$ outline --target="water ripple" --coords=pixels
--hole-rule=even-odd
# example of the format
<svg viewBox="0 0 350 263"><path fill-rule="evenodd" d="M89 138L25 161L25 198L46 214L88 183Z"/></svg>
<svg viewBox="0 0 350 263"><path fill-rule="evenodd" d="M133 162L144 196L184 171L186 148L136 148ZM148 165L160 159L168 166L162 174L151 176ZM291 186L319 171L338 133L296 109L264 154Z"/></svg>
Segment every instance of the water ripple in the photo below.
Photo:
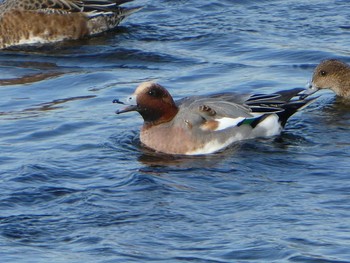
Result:
<svg viewBox="0 0 350 263"><path fill-rule="evenodd" d="M168 0L160 1L134 0L145 8L126 19L118 29L98 36L77 41L65 41L52 45L0 51L0 123L0 188L0 257L3 262L208 262L349 262L349 257L349 141L349 102L335 97L331 91L322 91L315 102L292 117L281 135L271 138L249 140L235 144L220 152L204 156L174 156L157 153L143 146L139 139L139 129L143 119L136 114L116 117L111 101L116 97L129 95L141 81L155 80L167 87L176 98L219 91L256 92L272 92L294 87L304 87L311 77L314 68L322 59L337 58L349 63L348 32L348 1L317 1L245 0L179 1Z"/></svg>

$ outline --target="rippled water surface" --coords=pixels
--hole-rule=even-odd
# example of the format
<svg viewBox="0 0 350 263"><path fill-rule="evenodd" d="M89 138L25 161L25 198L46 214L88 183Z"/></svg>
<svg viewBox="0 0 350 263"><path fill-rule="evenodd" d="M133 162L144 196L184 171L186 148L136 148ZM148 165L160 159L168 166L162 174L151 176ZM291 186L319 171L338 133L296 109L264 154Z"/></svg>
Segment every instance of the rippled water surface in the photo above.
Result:
<svg viewBox="0 0 350 263"><path fill-rule="evenodd" d="M159 1L135 0L134 4L145 5L144 9L128 18L118 30L90 39L61 43L51 46L0 51L0 262L292 262L350 262L350 103L337 98L330 92L321 92L317 101L291 118L281 136L238 143L219 153L195 157L176 157L157 154L142 147L138 138L142 118L134 112L117 117L112 99L128 96L141 81L155 80L168 88L175 98L218 91L269 92L304 86L310 79L313 69L321 59L337 58L350 63L350 4L348 0L302 1L261 0Z"/></svg>

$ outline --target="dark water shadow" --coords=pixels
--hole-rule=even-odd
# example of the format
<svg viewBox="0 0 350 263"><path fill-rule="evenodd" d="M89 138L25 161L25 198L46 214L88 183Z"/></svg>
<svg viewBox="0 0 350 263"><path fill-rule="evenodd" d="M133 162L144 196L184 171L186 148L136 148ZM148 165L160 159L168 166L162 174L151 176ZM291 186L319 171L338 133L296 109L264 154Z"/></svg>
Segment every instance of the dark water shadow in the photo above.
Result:
<svg viewBox="0 0 350 263"><path fill-rule="evenodd" d="M333 108L339 113L350 113L350 99L339 97L335 97L333 100Z"/></svg>
<svg viewBox="0 0 350 263"><path fill-rule="evenodd" d="M141 154L138 158L139 162L150 167L155 167L174 166L184 168L210 168L215 166L229 158L231 158L236 155L241 147L241 143L238 142L233 144L221 151L215 153L202 155L173 155L156 152L146 147L141 145L140 150Z"/></svg>
<svg viewBox="0 0 350 263"><path fill-rule="evenodd" d="M316 113L318 118L318 121L323 122L329 125L337 125L340 127L344 127L350 125L350 100L348 99L335 96L336 97L319 98L312 111Z"/></svg>

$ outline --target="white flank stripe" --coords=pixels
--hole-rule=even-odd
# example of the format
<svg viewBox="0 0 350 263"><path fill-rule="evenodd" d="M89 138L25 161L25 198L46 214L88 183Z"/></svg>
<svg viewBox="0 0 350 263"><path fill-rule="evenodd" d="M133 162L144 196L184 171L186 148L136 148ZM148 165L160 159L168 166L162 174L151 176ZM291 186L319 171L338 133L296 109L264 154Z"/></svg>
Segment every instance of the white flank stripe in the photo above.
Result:
<svg viewBox="0 0 350 263"><path fill-rule="evenodd" d="M39 44L44 44L52 42L60 41L64 40L64 37L62 36L58 36L55 38L50 39L52 40L46 39L44 38L39 36L35 36L31 33L30 32L29 38L22 38L18 43L18 45L27 45L36 44L41 43ZM47 35L50 33L47 31L45 31L43 35Z"/></svg>
<svg viewBox="0 0 350 263"><path fill-rule="evenodd" d="M281 133L282 128L279 122L279 118L276 114L272 114L268 116L257 125L253 130L254 137L268 137L277 135Z"/></svg>

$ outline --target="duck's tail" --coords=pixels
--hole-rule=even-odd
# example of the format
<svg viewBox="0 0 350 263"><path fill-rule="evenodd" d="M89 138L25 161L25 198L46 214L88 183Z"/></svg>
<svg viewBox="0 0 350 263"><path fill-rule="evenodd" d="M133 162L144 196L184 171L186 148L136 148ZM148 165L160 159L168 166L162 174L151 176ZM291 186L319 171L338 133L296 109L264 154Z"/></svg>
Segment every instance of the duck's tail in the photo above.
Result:
<svg viewBox="0 0 350 263"><path fill-rule="evenodd" d="M82 11L84 12L91 18L98 16L116 15L116 16L125 18L133 13L138 11L144 8L140 6L136 7L121 7L122 4L133 1L134 0L114 0L116 1L108 0L83 0L82 3Z"/></svg>
<svg viewBox="0 0 350 263"><path fill-rule="evenodd" d="M268 114L276 113L279 118L280 123L282 127L284 127L289 117L290 117L299 110L305 107L311 103L317 98L308 98L302 93L306 90L302 88L296 88L292 89L280 91L273 94L266 95L264 94L256 94L252 96L247 100L246 104L249 106L253 113L261 113L260 117L255 120L252 124L261 122Z"/></svg>
<svg viewBox="0 0 350 263"><path fill-rule="evenodd" d="M277 92L280 96L280 98L279 99L285 102L284 104L280 106L283 110L283 111L277 113L278 116L282 126L283 128L286 124L287 120L294 114L298 111L306 107L310 104L316 99L319 97L317 97L309 98L304 96L302 93L305 89L301 88L297 88L295 89Z"/></svg>
<svg viewBox="0 0 350 263"><path fill-rule="evenodd" d="M136 7L121 7L119 6L127 2L131 2L133 0L117 0L113 1L109 0L83 0L84 6L84 11L89 18L88 26L90 35L95 35L103 32L109 30L113 29L118 26L121 21L130 15L144 8L140 6Z"/></svg>

